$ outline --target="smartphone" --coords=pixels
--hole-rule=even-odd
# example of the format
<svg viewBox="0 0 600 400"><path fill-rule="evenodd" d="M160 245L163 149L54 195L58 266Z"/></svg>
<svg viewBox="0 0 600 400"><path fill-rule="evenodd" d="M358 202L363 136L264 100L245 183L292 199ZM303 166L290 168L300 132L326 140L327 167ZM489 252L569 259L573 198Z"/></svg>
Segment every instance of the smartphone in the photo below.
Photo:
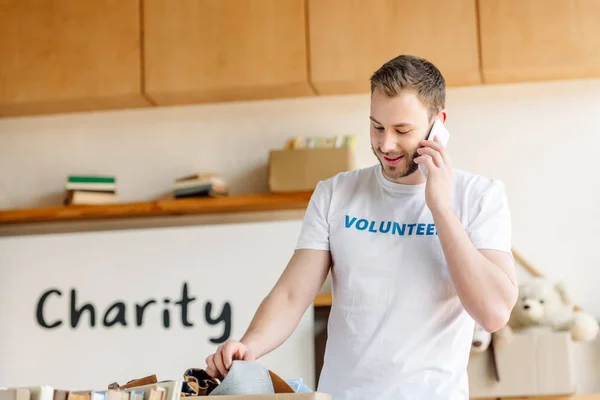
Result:
<svg viewBox="0 0 600 400"><path fill-rule="evenodd" d="M449 132L440 119L436 119L433 124L428 137L427 140L433 140L436 136L439 140L439 143L446 148L450 136ZM419 169L426 178L428 174L427 166L422 163L418 165ZM425 155L427 157L431 156Z"/></svg>

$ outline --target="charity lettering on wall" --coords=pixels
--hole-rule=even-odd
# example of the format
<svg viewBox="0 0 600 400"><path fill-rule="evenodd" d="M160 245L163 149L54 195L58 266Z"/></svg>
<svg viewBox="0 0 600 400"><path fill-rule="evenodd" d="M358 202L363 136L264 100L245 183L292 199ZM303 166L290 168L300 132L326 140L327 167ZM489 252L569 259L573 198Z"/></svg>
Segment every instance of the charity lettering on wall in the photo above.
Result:
<svg viewBox="0 0 600 400"><path fill-rule="evenodd" d="M260 303L278 279L292 254L301 224L300 220L274 222L78 233L37 235L0 238L0 386L24 386L46 384L55 387L105 389L112 381L124 382L155 373L160 380L179 379L187 368L204 367L204 359L228 338L241 338ZM310 308L289 340L260 362L285 376L300 377L309 385L314 382L313 337L313 314Z"/></svg>
<svg viewBox="0 0 600 400"><path fill-rule="evenodd" d="M57 288L52 288L43 292L37 301L36 312L36 318L39 326L48 329L54 329L67 326L75 329L79 327L80 323L87 323L91 327L101 326L107 329L115 325L143 327L145 314L147 319L155 317L156 312L147 311L148 306L152 309L154 305L158 306L162 325L166 330L172 326L171 310L179 313L182 327L194 328L197 323L189 319L190 303L196 302L197 297L188 295L188 282L183 282L180 299L172 301L169 297L164 297L162 301L152 298L129 305L120 300L113 301L104 309L90 302L78 300L77 289L73 288L69 291L68 302L63 299L63 291ZM204 302L202 309L204 322L210 325L222 324L223 333L217 337L210 337L209 342L217 344L223 343L231 336L231 303L227 300L215 316L213 312L213 304L210 300ZM47 302L54 301L50 298L57 298L63 311L57 316L50 319L47 314ZM82 321L82 317L87 317Z"/></svg>

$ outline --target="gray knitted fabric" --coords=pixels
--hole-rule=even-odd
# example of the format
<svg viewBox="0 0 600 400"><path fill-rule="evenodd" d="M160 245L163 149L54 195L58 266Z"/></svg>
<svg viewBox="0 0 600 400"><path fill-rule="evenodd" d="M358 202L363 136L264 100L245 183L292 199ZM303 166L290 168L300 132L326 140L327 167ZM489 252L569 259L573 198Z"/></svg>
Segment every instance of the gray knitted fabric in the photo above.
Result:
<svg viewBox="0 0 600 400"><path fill-rule="evenodd" d="M239 395L262 394L274 394L274 389L269 372L266 368L257 362L253 362L236 360L233 363L227 375L221 382L208 396L219 395Z"/></svg>

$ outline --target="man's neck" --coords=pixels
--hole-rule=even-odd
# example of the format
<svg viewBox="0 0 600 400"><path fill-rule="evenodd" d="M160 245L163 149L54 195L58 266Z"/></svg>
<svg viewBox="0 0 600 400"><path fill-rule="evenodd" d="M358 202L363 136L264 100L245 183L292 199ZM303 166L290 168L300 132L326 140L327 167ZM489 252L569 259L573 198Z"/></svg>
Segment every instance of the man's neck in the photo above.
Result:
<svg viewBox="0 0 600 400"><path fill-rule="evenodd" d="M393 179L387 176L385 172L383 174L386 179L391 182L406 185L419 185L425 183L426 179L422 173L418 169L410 175L400 178Z"/></svg>

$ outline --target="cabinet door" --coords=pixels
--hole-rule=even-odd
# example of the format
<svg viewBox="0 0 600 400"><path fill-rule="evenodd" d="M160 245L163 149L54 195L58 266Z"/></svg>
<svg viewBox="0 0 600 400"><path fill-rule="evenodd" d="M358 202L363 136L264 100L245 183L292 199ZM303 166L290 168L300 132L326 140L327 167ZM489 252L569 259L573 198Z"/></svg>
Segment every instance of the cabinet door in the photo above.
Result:
<svg viewBox="0 0 600 400"><path fill-rule="evenodd" d="M412 54L426 58L437 66L445 77L448 86L476 84L480 82L475 0L454 0L448 1L424 0L308 0L311 80L318 93L325 94L368 92L370 75L385 62L401 54Z"/></svg>
<svg viewBox="0 0 600 400"><path fill-rule="evenodd" d="M157 104L178 104L260 99L307 95L312 94L307 78L305 10L304 0L144 0L145 93Z"/></svg>
<svg viewBox="0 0 600 400"><path fill-rule="evenodd" d="M130 107L149 105L141 93L140 28L140 5L138 0L0 0L0 115L37 114Z"/></svg>
<svg viewBox="0 0 600 400"><path fill-rule="evenodd" d="M600 0L479 0L483 76L486 83L491 83L600 77Z"/></svg>

